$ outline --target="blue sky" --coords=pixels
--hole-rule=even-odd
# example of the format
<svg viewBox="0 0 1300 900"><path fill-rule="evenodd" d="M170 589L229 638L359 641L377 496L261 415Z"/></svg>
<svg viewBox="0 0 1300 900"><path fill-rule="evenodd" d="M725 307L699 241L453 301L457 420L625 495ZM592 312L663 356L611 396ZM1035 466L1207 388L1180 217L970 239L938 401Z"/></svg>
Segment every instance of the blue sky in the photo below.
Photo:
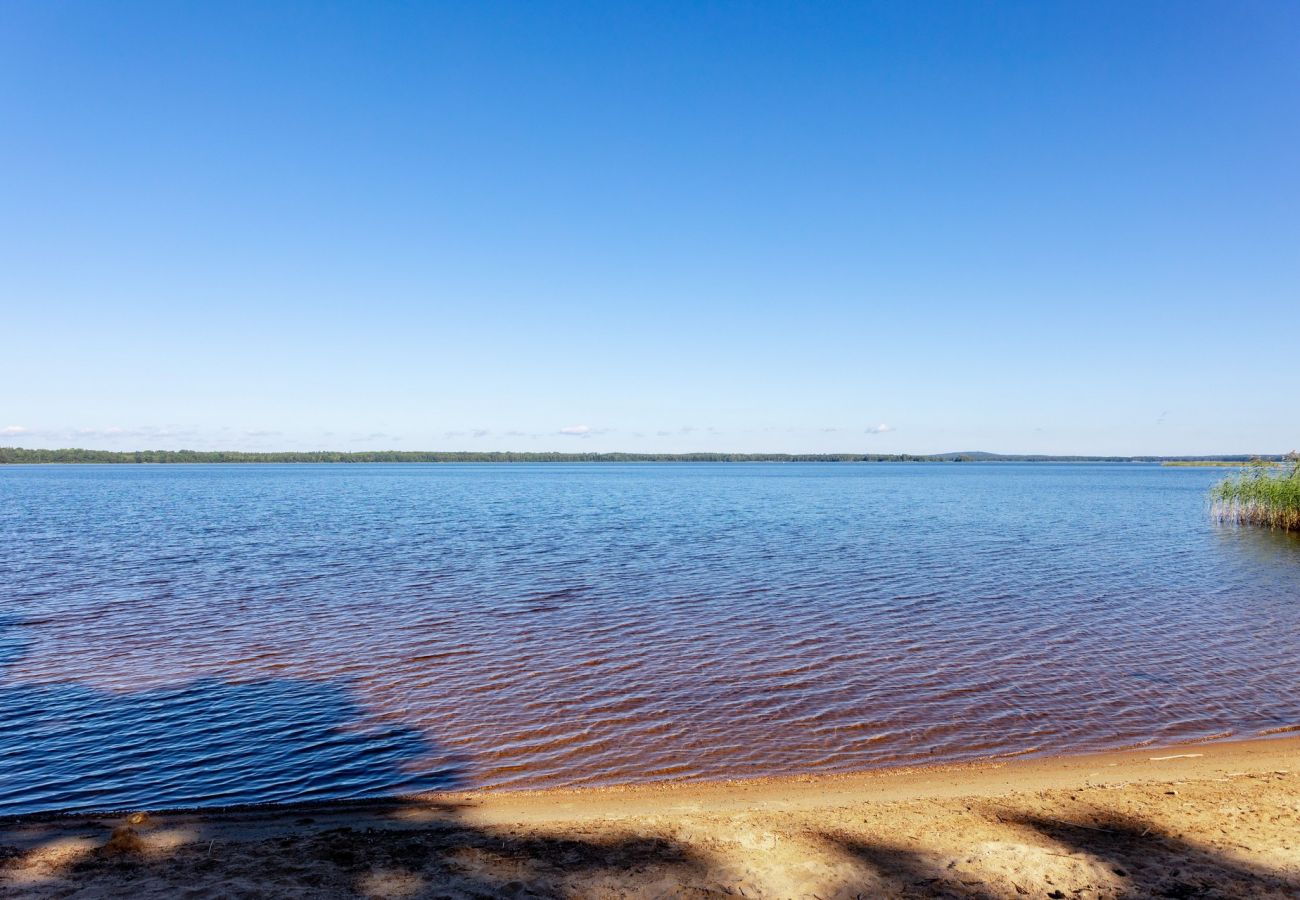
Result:
<svg viewBox="0 0 1300 900"><path fill-rule="evenodd" d="M1142 453L1281 452L1300 445L1300 405L1293 379L1300 258L1300 7L1293 3L489 3L117 4L10 1L0 6L0 317L7 376L0 398L0 444L121 448L340 448Z"/></svg>

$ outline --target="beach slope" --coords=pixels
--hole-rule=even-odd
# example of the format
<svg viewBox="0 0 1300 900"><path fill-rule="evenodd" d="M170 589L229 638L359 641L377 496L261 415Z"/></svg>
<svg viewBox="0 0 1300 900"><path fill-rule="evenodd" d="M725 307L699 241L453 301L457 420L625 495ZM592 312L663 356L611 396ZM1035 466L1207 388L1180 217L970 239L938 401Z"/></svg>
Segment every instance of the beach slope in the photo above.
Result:
<svg viewBox="0 0 1300 900"><path fill-rule="evenodd" d="M440 794L398 801L125 816L27 817L0 826L0 894L16 897L797 897L818 898L891 897L1300 897L1300 737L842 776L578 791Z"/></svg>

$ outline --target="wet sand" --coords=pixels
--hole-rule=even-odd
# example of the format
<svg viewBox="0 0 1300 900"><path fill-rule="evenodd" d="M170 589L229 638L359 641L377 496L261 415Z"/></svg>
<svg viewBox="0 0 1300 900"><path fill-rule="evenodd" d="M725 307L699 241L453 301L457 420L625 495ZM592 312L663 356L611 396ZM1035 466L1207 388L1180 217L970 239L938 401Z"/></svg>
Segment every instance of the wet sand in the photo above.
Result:
<svg viewBox="0 0 1300 900"><path fill-rule="evenodd" d="M17 897L774 897L841 898L866 897L1300 897L1300 736L853 775L570 791L436 794L398 801L125 816L26 817L0 826L0 894Z"/></svg>

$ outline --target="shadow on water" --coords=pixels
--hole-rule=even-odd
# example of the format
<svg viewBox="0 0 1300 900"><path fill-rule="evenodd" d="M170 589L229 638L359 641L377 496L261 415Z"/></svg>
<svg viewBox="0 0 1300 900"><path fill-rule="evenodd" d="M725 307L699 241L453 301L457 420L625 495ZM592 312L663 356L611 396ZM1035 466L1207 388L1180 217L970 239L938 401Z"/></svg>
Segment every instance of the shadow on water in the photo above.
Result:
<svg viewBox="0 0 1300 900"><path fill-rule="evenodd" d="M353 784L355 796L455 789L465 785L462 767L428 764L441 756L426 737L409 728L370 723L343 684L283 679L230 683L205 678L173 688L114 694L73 684L34 685L0 681L0 707L11 712L0 724L0 817L0 889L19 889L18 897L63 894L75 883L98 895L205 896L565 896L559 885L566 878L651 879L703 871L699 860L683 846L660 837L608 833L581 839L479 827L466 822L459 804L435 798L239 807L243 804L340 798L340 782ZM21 654L23 621L0 621L0 668L9 668ZM236 806L217 820L200 813L96 815L90 810L155 810L188 806Z"/></svg>
<svg viewBox="0 0 1300 900"><path fill-rule="evenodd" d="M0 813L15 814L55 810L76 811L222 805L384 795L463 787L462 770L416 729L372 719L353 699L346 683L285 678L232 682L209 678L157 689L111 692L68 682L31 684L0 677ZM7 671L23 653L22 630L30 623L12 619L0 622L0 670Z"/></svg>

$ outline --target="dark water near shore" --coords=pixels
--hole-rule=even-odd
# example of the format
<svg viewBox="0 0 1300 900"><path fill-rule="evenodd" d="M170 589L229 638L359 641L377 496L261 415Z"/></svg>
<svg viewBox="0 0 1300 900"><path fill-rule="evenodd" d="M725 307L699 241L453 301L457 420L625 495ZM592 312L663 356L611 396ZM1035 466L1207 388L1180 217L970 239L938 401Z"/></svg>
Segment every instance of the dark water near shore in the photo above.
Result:
<svg viewBox="0 0 1300 900"><path fill-rule="evenodd" d="M1300 723L1300 540L1280 534L1216 527L1206 515L1206 491L1223 471L1114 465L644 465L21 467L0 469L0 812L145 807L364 796L446 787L532 787L833 771L1001 754L1084 750L1266 731Z"/></svg>

